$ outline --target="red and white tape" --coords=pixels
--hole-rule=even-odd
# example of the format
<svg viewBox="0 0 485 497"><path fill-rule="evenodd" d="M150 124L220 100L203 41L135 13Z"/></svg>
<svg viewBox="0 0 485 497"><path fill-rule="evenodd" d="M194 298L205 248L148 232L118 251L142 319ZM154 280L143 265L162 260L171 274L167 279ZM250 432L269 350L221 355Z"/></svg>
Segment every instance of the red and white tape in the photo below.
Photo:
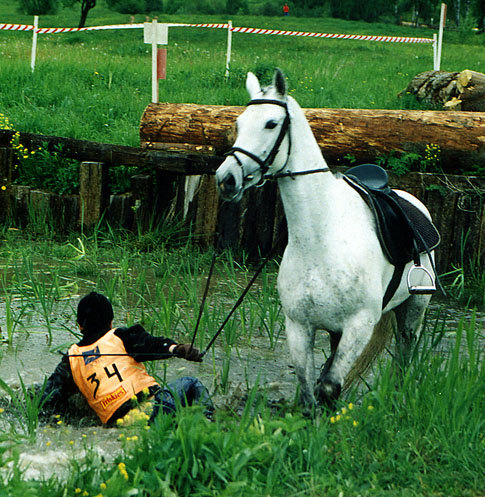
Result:
<svg viewBox="0 0 485 497"><path fill-rule="evenodd" d="M290 36L309 37L354 40L388 42L413 43L433 43L433 39L412 37L401 37L387 36L365 35L339 34L305 32L295 31L277 30L257 28L233 27L232 32L259 34L276 35Z"/></svg>
<svg viewBox="0 0 485 497"><path fill-rule="evenodd" d="M144 24L118 24L120 25L115 25L95 26L79 28L37 28L37 34L53 34L71 32L103 30L132 29L136 29L143 28ZM28 31L32 31L36 28L32 25L6 24L0 24L0 30Z"/></svg>
<svg viewBox="0 0 485 497"><path fill-rule="evenodd" d="M232 27L230 31L240 33L273 35L307 37L337 39L402 43L433 43L433 39L425 38L366 35L341 34L321 33L294 31L268 29L260 28L237 27ZM136 29L143 28L145 24L124 24L116 25L96 26L80 28L37 28L37 34L52 34L82 31L111 30L120 29ZM230 25L226 23L202 24L175 23L167 25L174 27L196 27L205 28L228 29ZM0 30L29 31L34 31L34 25L6 24L0 24Z"/></svg>

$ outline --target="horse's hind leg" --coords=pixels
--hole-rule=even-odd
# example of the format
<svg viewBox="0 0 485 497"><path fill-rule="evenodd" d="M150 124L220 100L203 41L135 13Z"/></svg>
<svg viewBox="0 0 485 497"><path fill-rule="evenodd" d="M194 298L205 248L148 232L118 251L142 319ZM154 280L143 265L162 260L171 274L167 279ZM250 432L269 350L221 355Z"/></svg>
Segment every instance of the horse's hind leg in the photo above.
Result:
<svg viewBox="0 0 485 497"><path fill-rule="evenodd" d="M315 399L313 394L313 390L315 371L313 349L315 337L315 330L310 327L306 327L286 317L286 333L290 355L300 386L300 399L303 405L307 407L313 408L315 404Z"/></svg>
<svg viewBox="0 0 485 497"><path fill-rule="evenodd" d="M411 296L400 305L393 309L396 317L397 326L396 347L396 362L401 371L405 369L409 363L413 351L413 347L418 341L421 331L424 314L430 300L431 296L415 294Z"/></svg>

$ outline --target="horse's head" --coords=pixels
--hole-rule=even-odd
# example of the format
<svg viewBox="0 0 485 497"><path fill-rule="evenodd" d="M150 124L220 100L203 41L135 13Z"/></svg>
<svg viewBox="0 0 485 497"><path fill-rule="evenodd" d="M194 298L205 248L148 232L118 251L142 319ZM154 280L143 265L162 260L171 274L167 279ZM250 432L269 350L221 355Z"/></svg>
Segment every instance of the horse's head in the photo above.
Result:
<svg viewBox="0 0 485 497"><path fill-rule="evenodd" d="M242 197L244 190L264 181L265 176L274 174L284 168L290 153L290 119L287 104L287 91L285 77L278 68L274 74L272 86L262 89L257 78L253 73L249 72L247 76L246 87L251 99L246 110L237 118L237 138L226 159L216 172L216 181L221 196L224 200L233 201L239 201Z"/></svg>

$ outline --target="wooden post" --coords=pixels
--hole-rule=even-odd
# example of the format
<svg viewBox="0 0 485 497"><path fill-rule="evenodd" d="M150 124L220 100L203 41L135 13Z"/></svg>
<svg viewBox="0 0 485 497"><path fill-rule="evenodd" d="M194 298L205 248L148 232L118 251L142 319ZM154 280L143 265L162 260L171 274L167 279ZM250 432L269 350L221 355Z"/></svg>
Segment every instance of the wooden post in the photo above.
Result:
<svg viewBox="0 0 485 497"><path fill-rule="evenodd" d="M36 60L37 39L38 33L38 26L39 16L34 16L34 20L33 39L31 57L31 68L32 72L34 72Z"/></svg>
<svg viewBox="0 0 485 497"><path fill-rule="evenodd" d="M442 3L441 5L440 18L440 22L438 38L437 54L436 61L434 68L436 70L440 70L441 64L442 45L443 33L444 28L446 20L446 14L447 8L446 4Z"/></svg>
<svg viewBox="0 0 485 497"><path fill-rule="evenodd" d="M131 189L134 201L134 224L143 230L148 229L154 213L153 188L153 181L150 175L146 174L139 174L131 177Z"/></svg>
<svg viewBox="0 0 485 497"><path fill-rule="evenodd" d="M229 20L228 25L227 49L226 56L226 64L225 77L228 78L230 69L231 56L232 46L232 20Z"/></svg>
<svg viewBox="0 0 485 497"><path fill-rule="evenodd" d="M80 224L84 227L91 227L98 223L109 203L108 184L108 169L106 164L97 162L82 162L80 165L80 191L79 214Z"/></svg>
<svg viewBox="0 0 485 497"><path fill-rule="evenodd" d="M2 147L0 150L0 219L5 220L8 214L10 206L10 201L9 186L11 182L12 166L12 153L11 149Z"/></svg>

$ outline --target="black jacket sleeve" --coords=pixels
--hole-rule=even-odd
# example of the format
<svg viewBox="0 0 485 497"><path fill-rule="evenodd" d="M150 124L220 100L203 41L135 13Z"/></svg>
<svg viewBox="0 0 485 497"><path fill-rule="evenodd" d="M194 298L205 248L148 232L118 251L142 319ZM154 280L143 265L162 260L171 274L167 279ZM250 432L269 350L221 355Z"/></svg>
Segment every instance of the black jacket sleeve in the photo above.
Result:
<svg viewBox="0 0 485 497"><path fill-rule="evenodd" d="M147 332L141 325L135 325L127 328L123 327L116 329L115 334L122 340L126 350L136 361L143 362L152 360L165 359L174 356L169 351L169 347L173 344L177 344L173 340L163 337L156 337Z"/></svg>
<svg viewBox="0 0 485 497"><path fill-rule="evenodd" d="M72 375L68 357L64 356L54 371L48 379L46 385L42 398L44 411L54 412L56 411L63 412L70 396L78 391Z"/></svg>

